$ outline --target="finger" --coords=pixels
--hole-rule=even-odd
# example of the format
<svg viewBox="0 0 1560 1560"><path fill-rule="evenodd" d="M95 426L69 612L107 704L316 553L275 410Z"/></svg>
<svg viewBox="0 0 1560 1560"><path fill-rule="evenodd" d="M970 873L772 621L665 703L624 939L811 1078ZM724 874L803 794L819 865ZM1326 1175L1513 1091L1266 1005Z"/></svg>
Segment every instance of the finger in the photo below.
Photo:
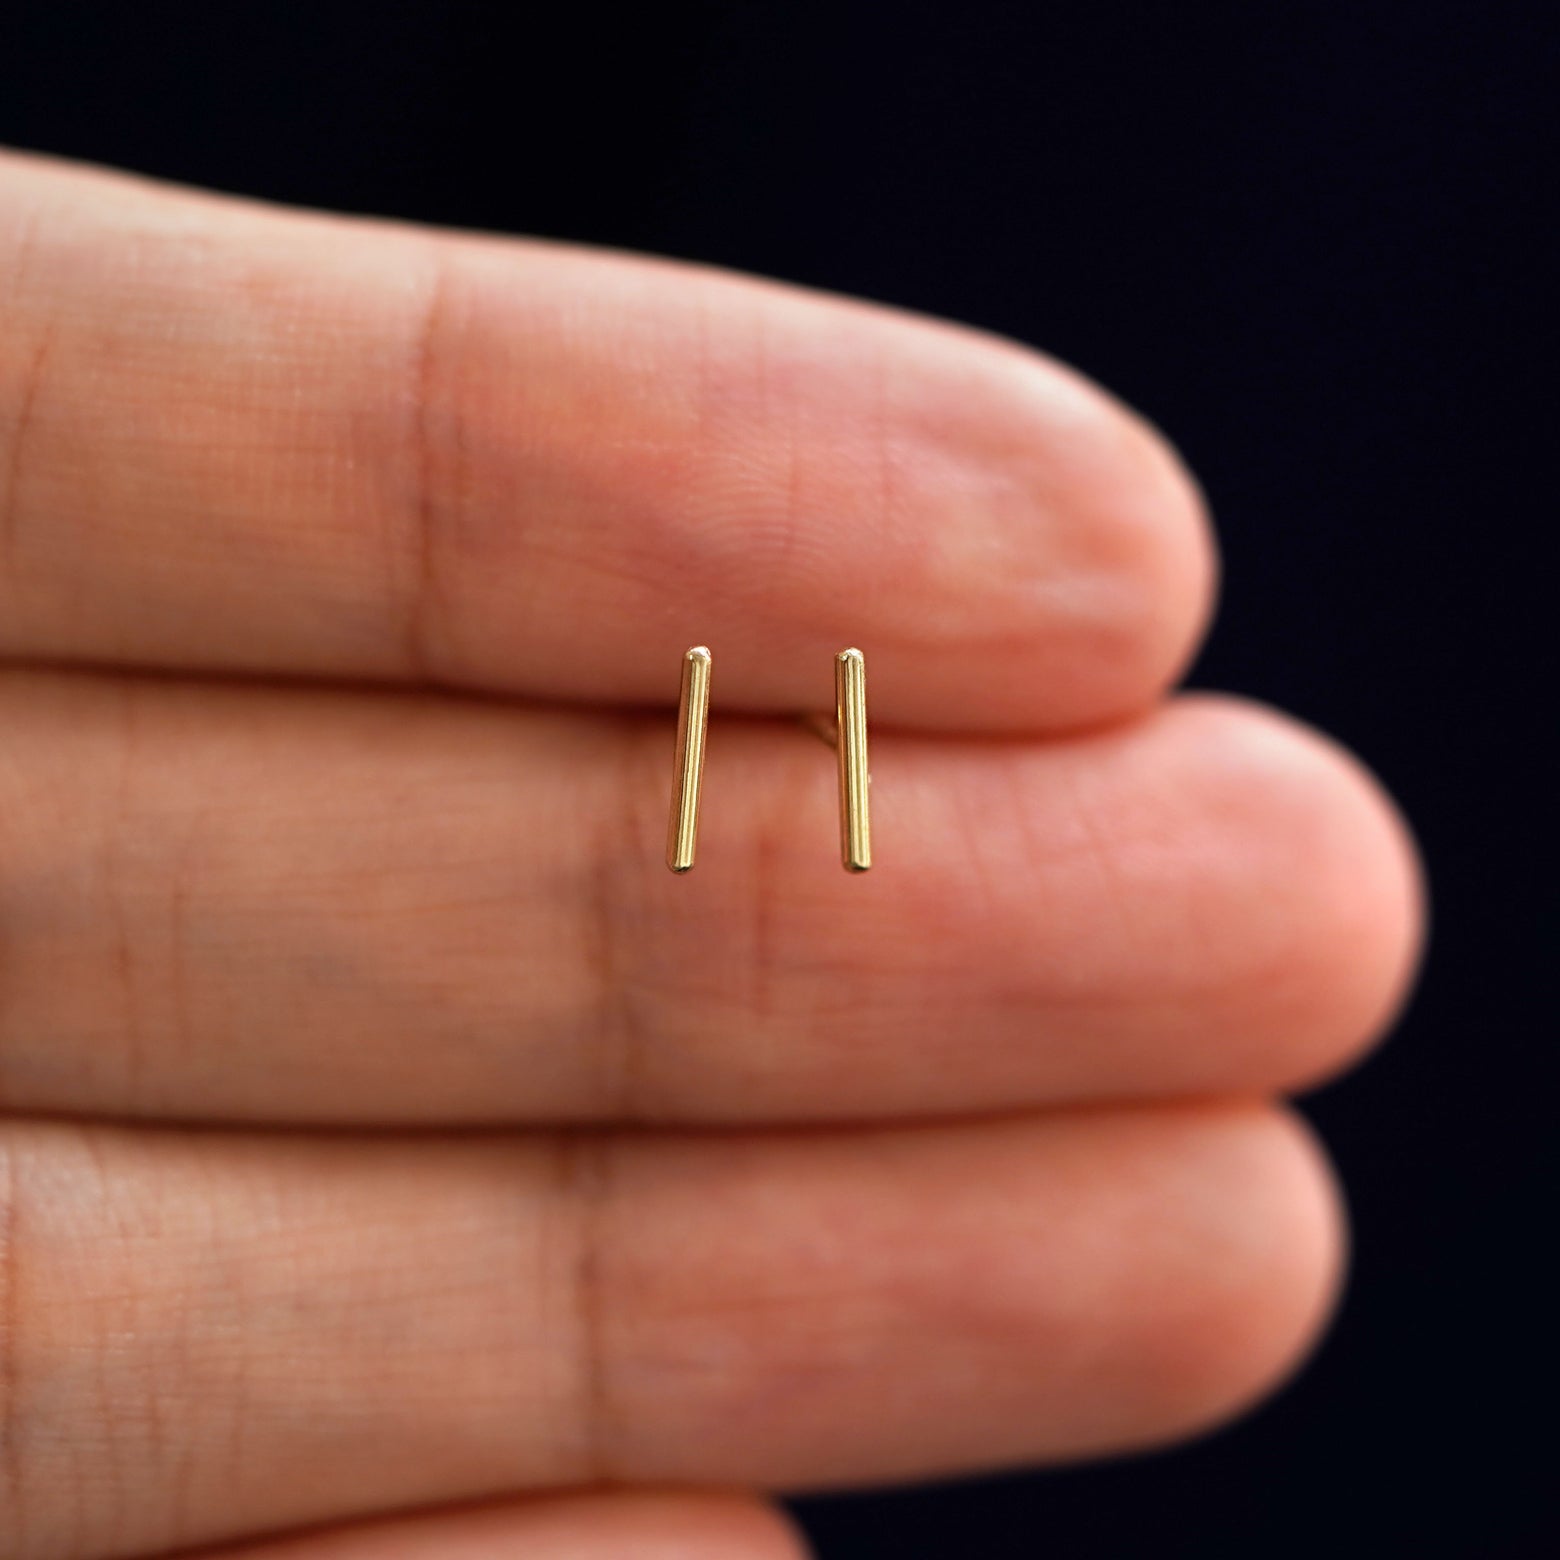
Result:
<svg viewBox="0 0 1560 1560"><path fill-rule="evenodd" d="M798 1560L809 1552L799 1532L775 1507L752 1499L721 1494L615 1493L534 1499L498 1507L398 1518L221 1550L220 1560Z"/></svg>
<svg viewBox="0 0 1560 1560"><path fill-rule="evenodd" d="M1160 439L1077 375L1008 343L880 309L667 262L301 216L13 156L0 165L0 655L428 681L570 698L665 701L665 670L690 642L710 643L720 660L717 700L753 709L827 704L832 653L858 643L871 655L875 710L901 725L1035 727L1095 722L1146 704L1182 666L1205 616L1211 566L1197 496Z"/></svg>
<svg viewBox="0 0 1560 1560"><path fill-rule="evenodd" d="M1378 1030L1401 992L1418 934L1413 859L1388 804L1352 763L1304 729L1232 701L1187 700L1136 726L1051 744L875 738L877 870L861 879L838 869L833 758L799 727L725 726L711 737L700 865L684 880L661 865L672 739L668 725L444 702L13 674L0 680L0 942L7 963L0 1019L0 1096L16 1109L220 1119L415 1122L559 1119L808 1120L1288 1087L1338 1066Z"/></svg>
<svg viewBox="0 0 1560 1560"><path fill-rule="evenodd" d="M594 1483L829 1485L1080 1454L1172 1438L1231 1413L1286 1372L1325 1312L1338 1261L1337 1213L1321 1162L1293 1123L1262 1107L1170 1108L868 1134L819 1132L791 1137L576 1136L525 1141L313 1140L13 1124L0 1131L9 1166L5 1400L10 1500L0 1504L0 1552L26 1559L135 1553L405 1507Z"/></svg>

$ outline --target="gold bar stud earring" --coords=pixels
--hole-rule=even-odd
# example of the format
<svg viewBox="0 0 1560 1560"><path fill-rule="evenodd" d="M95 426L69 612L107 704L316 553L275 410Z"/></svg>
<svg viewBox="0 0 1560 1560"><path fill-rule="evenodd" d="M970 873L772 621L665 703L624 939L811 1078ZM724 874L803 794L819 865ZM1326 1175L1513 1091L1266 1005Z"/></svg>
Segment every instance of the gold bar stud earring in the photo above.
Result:
<svg viewBox="0 0 1560 1560"><path fill-rule="evenodd" d="M864 656L858 648L840 650L835 659L836 719L840 804L841 853L843 867L852 872L866 872L872 865L869 810L869 780Z"/></svg>
<svg viewBox="0 0 1560 1560"><path fill-rule="evenodd" d="M674 873L683 874L694 866L704 761L712 658L709 648L697 645L687 650L683 658L673 786L666 849L666 864Z"/></svg>

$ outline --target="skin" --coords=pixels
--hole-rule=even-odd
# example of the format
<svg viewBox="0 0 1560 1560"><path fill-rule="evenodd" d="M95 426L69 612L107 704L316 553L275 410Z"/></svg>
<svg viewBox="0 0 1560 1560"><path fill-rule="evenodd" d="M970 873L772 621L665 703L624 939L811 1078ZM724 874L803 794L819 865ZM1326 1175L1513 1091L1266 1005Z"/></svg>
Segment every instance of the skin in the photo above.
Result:
<svg viewBox="0 0 1560 1560"><path fill-rule="evenodd" d="M0 156L0 1553L26 1560L206 1552L275 1560L797 1556L802 1543L762 1494L1112 1453L1196 1434L1272 1391L1315 1340L1339 1285L1344 1223L1324 1156L1278 1098L1354 1061L1401 1001L1421 936L1417 866L1392 806L1352 758L1274 711L1171 690L1208 620L1215 565L1199 493L1156 431L1075 373L1011 343L882 309L665 261L266 209L35 158ZM837 866L833 762L795 716L829 702L835 649L868 652L878 868L858 879ZM688 643L714 648L714 699L699 866L684 880L661 865L677 667Z"/></svg>

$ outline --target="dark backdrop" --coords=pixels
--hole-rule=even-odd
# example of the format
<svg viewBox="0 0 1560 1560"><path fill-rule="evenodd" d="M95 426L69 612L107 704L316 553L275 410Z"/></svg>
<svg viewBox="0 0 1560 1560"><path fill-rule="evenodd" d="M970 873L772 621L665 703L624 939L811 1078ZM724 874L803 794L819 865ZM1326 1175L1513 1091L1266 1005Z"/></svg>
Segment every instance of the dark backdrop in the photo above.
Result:
<svg viewBox="0 0 1560 1560"><path fill-rule="evenodd" d="M1300 4L998 0L524 7L437 0L253 5L12 0L0 10L0 140L296 202L601 241L726 263L971 320L1058 352L1140 405L1178 440L1211 492L1227 561L1226 605L1194 680L1276 700L1359 748L1403 801L1429 858L1437 921L1428 971L1409 1017L1383 1056L1308 1102L1348 1181L1357 1234L1354 1280L1336 1330L1302 1380L1253 1418L1193 1448L1104 1466L804 1504L803 1516L826 1558L1539 1554L1544 1420L1536 1350L1553 1213L1537 1178L1553 1108L1536 1068L1557 1037L1547 989L1540 856L1557 790L1538 743L1551 714L1556 441L1556 200L1560 7L1403 0Z"/></svg>

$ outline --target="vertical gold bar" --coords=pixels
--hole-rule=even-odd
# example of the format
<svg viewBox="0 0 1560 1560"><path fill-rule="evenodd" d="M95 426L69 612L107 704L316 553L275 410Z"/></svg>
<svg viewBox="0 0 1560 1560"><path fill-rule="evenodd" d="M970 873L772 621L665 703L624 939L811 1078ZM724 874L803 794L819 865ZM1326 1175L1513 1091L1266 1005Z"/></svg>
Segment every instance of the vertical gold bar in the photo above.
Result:
<svg viewBox="0 0 1560 1560"><path fill-rule="evenodd" d="M694 865L704 762L712 658L708 647L696 646L686 651L683 659L673 787L666 850L667 866L675 873L685 873Z"/></svg>
<svg viewBox="0 0 1560 1560"><path fill-rule="evenodd" d="M872 865L869 812L869 781L864 656L859 649L849 648L836 655L836 710L841 822L841 862L848 871L865 872Z"/></svg>

